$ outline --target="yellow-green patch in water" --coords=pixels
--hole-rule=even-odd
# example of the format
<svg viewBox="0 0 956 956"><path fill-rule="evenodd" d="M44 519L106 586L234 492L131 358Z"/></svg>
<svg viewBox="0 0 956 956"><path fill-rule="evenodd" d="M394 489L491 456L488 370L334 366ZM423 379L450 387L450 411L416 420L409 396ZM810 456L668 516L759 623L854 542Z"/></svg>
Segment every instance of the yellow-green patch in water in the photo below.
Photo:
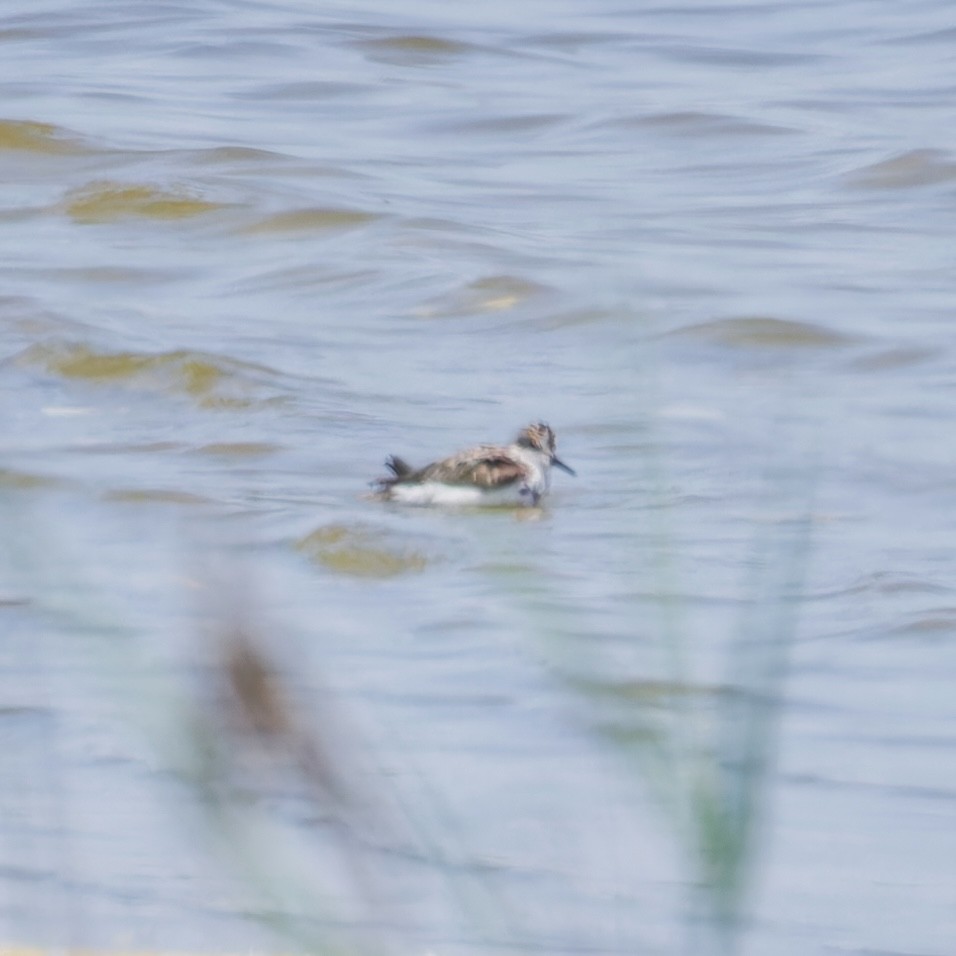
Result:
<svg viewBox="0 0 956 956"><path fill-rule="evenodd" d="M505 312L520 306L530 299L544 296L550 291L547 287L519 277L508 275L493 275L480 278L445 295L424 304L415 310L415 315L421 318L452 318L483 313Z"/></svg>
<svg viewBox="0 0 956 956"><path fill-rule="evenodd" d="M208 201L184 189L163 189L147 184L128 184L106 181L92 183L68 193L64 201L64 209L73 220L83 224L106 223L126 218L142 218L160 220L178 220L194 217L223 208L224 204Z"/></svg>
<svg viewBox="0 0 956 956"><path fill-rule="evenodd" d="M12 470L0 467L0 490L30 490L55 486L59 483L57 479L46 476ZM0 956L4 956L1 949Z"/></svg>
<svg viewBox="0 0 956 956"><path fill-rule="evenodd" d="M356 41L355 46L365 51L366 55L373 61L406 66L426 66L464 55L474 48L462 42L438 36L423 34L406 34Z"/></svg>
<svg viewBox="0 0 956 956"><path fill-rule="evenodd" d="M698 339L729 347L770 348L786 349L791 348L816 349L843 346L851 342L851 338L831 328L808 322L781 319L770 316L743 316L714 320L684 327L668 334L675 337Z"/></svg>
<svg viewBox="0 0 956 956"><path fill-rule="evenodd" d="M380 217L376 214L360 210L343 208L308 208L275 214L259 220L241 231L249 235L311 231L326 231L347 229L362 225Z"/></svg>
<svg viewBox="0 0 956 956"><path fill-rule="evenodd" d="M187 492L171 489L116 489L105 494L106 500L117 503L142 504L161 504L196 505L209 503L209 499Z"/></svg>
<svg viewBox="0 0 956 956"><path fill-rule="evenodd" d="M60 127L52 124L25 120L0 120L0 150L11 150L53 154L77 153L86 151L81 143L72 135Z"/></svg>
<svg viewBox="0 0 956 956"><path fill-rule="evenodd" d="M134 352L99 352L82 343L46 342L29 347L17 358L18 364L36 366L65 379L105 385L116 384L144 390L186 395L203 407L245 408L256 403L247 394L254 386L252 379L262 377L270 371L262 367L219 356L182 349L155 354Z"/></svg>
<svg viewBox="0 0 956 956"><path fill-rule="evenodd" d="M313 561L337 573L360 577L377 578L387 578L409 573L422 572L430 560L420 551L398 545L384 532L366 527L332 524L321 527L298 541L296 545L297 550L306 555Z"/></svg>

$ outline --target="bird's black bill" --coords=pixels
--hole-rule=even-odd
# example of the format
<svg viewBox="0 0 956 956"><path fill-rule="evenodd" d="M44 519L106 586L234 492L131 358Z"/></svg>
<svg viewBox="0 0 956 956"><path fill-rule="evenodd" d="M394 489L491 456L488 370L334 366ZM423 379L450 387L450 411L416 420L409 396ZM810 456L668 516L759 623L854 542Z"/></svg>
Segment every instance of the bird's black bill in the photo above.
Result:
<svg viewBox="0 0 956 956"><path fill-rule="evenodd" d="M551 460L552 465L559 468L564 471L573 476L576 476L576 471L554 456Z"/></svg>

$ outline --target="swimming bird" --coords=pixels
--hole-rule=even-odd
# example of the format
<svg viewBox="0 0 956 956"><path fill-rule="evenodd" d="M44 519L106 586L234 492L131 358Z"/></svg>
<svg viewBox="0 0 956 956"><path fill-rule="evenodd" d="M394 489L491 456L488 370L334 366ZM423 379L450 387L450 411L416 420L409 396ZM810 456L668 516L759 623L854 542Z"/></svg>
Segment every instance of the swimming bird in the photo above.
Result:
<svg viewBox="0 0 956 956"><path fill-rule="evenodd" d="M380 498L410 504L491 505L506 504L535 506L550 488L550 472L553 465L575 476L575 471L557 457L554 431L546 424L539 421L522 429L513 442L507 445L481 445L468 449L419 469L415 469L398 456L390 456L385 463L391 474L375 481Z"/></svg>

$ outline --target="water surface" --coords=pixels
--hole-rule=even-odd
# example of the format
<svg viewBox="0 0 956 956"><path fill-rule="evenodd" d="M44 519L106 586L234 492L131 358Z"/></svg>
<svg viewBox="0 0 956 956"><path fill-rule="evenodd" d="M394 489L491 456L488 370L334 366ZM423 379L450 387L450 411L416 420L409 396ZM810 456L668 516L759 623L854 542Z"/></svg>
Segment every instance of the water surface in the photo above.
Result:
<svg viewBox="0 0 956 956"><path fill-rule="evenodd" d="M0 14L0 492L2 496L0 937L28 944L289 951L276 923L320 937L419 951L701 952L704 864L699 780L731 770L750 728L766 729L744 862L740 952L951 953L956 934L953 508L953 208L956 191L950 8L944 3L727 3L627 8L605 3L375 4L274 2L93 4L67 0ZM577 480L558 474L547 506L534 514L406 511L363 497L388 452L422 463L473 441L500 440L535 419L550 421ZM244 718L222 701L260 652L277 671L289 724L251 691ZM214 773L196 768L201 752L227 762ZM725 761L690 761L697 743Z"/></svg>

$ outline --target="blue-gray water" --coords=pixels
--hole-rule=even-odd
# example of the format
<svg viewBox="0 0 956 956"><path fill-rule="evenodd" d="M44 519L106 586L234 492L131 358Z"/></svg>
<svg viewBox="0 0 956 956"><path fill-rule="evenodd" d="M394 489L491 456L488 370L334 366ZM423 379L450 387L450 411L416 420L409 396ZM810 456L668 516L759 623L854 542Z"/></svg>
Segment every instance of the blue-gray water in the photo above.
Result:
<svg viewBox="0 0 956 956"><path fill-rule="evenodd" d="M950 955L956 945L956 615L952 422L956 416L956 159L953 9L944 1L658 5L598 2L376 3L247 2L85 3L63 0L0 10L0 519L0 942L220 950L293 947L259 918L304 912L317 935L403 951L677 953L697 947L702 869L680 785L669 790L652 756L683 737L718 742L729 692L779 636L782 655L763 677L780 707L750 718L769 733L741 912L740 952ZM338 825L290 769L234 768L246 797L234 829L218 846L188 773L218 645L234 614L268 653L322 741L333 737L375 811ZM389 451L421 463L473 441L502 440L539 417L551 422L577 479L558 474L547 508L533 514L399 511L362 497ZM764 589L771 594L751 633L740 629Z"/></svg>

